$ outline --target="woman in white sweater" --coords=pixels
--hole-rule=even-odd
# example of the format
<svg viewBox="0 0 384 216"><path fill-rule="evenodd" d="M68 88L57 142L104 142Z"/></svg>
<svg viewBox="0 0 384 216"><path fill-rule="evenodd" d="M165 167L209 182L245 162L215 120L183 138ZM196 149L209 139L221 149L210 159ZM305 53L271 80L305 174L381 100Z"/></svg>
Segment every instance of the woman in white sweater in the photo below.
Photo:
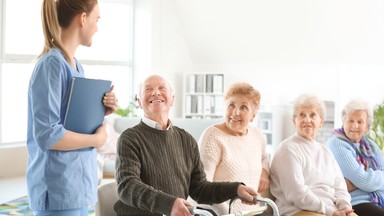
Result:
<svg viewBox="0 0 384 216"><path fill-rule="evenodd" d="M305 94L298 97L294 102L292 119L297 132L285 140L280 144L279 148L275 153L272 161L270 170L271 174L271 192L276 198L276 203L282 215L307 216L320 216L324 215L331 216L355 215L350 204L351 198L347 190L344 178L338 165L329 149L323 144L316 141L317 130L322 127L325 116L325 106L323 102L315 96Z"/></svg>
<svg viewBox="0 0 384 216"><path fill-rule="evenodd" d="M263 134L259 129L248 124L255 118L260 102L260 92L247 83L234 83L228 90L225 96L226 108L225 122L209 127L204 131L200 138L199 142L201 157L208 180L213 181L240 181L254 188L258 188L258 192L262 192L269 188L269 158L265 148L265 142ZM221 215L228 214L229 202L214 205L214 209ZM232 207L232 212L255 208L255 206L251 206L235 202Z"/></svg>

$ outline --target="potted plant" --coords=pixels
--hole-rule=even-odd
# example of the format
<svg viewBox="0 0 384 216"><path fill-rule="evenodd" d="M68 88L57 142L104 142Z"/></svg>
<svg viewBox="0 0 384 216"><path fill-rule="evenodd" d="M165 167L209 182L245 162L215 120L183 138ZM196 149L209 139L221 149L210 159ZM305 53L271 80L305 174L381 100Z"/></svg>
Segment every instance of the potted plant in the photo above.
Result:
<svg viewBox="0 0 384 216"><path fill-rule="evenodd" d="M373 115L374 120L369 133L368 132L368 137L374 141L379 147L383 152L384 142L384 100L383 102L375 107Z"/></svg>
<svg viewBox="0 0 384 216"><path fill-rule="evenodd" d="M120 107L113 113L121 117L132 117L136 116L137 113L136 112L138 108L138 106L132 102L125 108L122 108Z"/></svg>
<svg viewBox="0 0 384 216"><path fill-rule="evenodd" d="M126 117L131 116L131 115L133 112L133 107L131 106L126 106L128 107L124 108L119 107L115 112L115 114L122 117Z"/></svg>

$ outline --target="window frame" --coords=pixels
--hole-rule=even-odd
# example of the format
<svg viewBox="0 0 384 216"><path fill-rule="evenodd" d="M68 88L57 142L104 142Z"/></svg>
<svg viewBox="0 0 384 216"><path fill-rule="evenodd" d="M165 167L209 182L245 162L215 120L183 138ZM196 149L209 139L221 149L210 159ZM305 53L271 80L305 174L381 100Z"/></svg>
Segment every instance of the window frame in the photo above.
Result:
<svg viewBox="0 0 384 216"><path fill-rule="evenodd" d="M85 60L79 59L79 61L82 65L91 66L124 66L129 68L127 75L130 88L129 92L126 96L131 99L134 99L134 89L133 85L134 75L133 55L134 43L134 31L135 13L134 15L135 7L135 0L98 0L104 3L122 3L131 5L129 13L131 20L129 32L130 37L128 41L130 48L128 52L129 53L129 57L127 61L115 61L93 60L89 59ZM5 10L7 1L13 1L11 0L2 0L0 3L0 12L1 10L0 20L0 83L4 82L3 77L3 65L8 63L15 64L29 64L35 60L37 56L36 55L20 54L9 54L5 53L5 34L6 12ZM0 122L0 148L7 146L25 145L26 141L26 134L24 139L20 142L3 142L3 129L5 126L1 120ZM0 119L4 119L2 117L9 114L4 113L3 108L4 100L2 96L3 92L3 88L0 88Z"/></svg>

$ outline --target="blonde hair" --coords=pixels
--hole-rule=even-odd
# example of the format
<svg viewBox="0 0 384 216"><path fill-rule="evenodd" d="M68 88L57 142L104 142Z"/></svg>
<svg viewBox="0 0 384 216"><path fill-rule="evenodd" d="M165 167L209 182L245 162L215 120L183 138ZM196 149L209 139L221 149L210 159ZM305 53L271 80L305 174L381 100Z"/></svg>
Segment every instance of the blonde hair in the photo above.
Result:
<svg viewBox="0 0 384 216"><path fill-rule="evenodd" d="M225 100L227 100L231 97L232 97L236 95L241 95L247 97L251 101L254 106L255 110L254 109L255 114L259 108L261 97L260 92L254 88L249 84L245 82L241 82L237 83L231 84L227 91L224 97Z"/></svg>
<svg viewBox="0 0 384 216"><path fill-rule="evenodd" d="M98 3L98 0L43 0L41 11L42 24L44 36L44 47L42 53L37 57L39 58L45 54L48 53L51 48L59 48L64 55L67 62L72 62L72 60L67 52L64 48L62 44L61 37L61 29L69 27L70 24L74 17L79 14L84 12L89 14Z"/></svg>

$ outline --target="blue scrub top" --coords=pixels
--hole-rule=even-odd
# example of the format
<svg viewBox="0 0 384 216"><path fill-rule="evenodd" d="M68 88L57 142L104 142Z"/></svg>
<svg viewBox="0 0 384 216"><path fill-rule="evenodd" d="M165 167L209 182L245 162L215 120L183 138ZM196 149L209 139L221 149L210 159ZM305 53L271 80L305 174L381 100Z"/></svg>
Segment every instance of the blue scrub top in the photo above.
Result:
<svg viewBox="0 0 384 216"><path fill-rule="evenodd" d="M66 130L63 126L72 80L73 77L84 77L84 72L82 67L76 59L77 70L72 68L67 62L59 49L54 48L38 60L33 71L30 81L28 91L28 119L27 142L28 153L27 182L30 208L36 211L49 210L60 210L87 207L96 203L97 197L97 186L98 182L97 171L97 154L95 148L88 148L70 151L60 151L50 150L51 146L60 140L65 135Z"/></svg>

